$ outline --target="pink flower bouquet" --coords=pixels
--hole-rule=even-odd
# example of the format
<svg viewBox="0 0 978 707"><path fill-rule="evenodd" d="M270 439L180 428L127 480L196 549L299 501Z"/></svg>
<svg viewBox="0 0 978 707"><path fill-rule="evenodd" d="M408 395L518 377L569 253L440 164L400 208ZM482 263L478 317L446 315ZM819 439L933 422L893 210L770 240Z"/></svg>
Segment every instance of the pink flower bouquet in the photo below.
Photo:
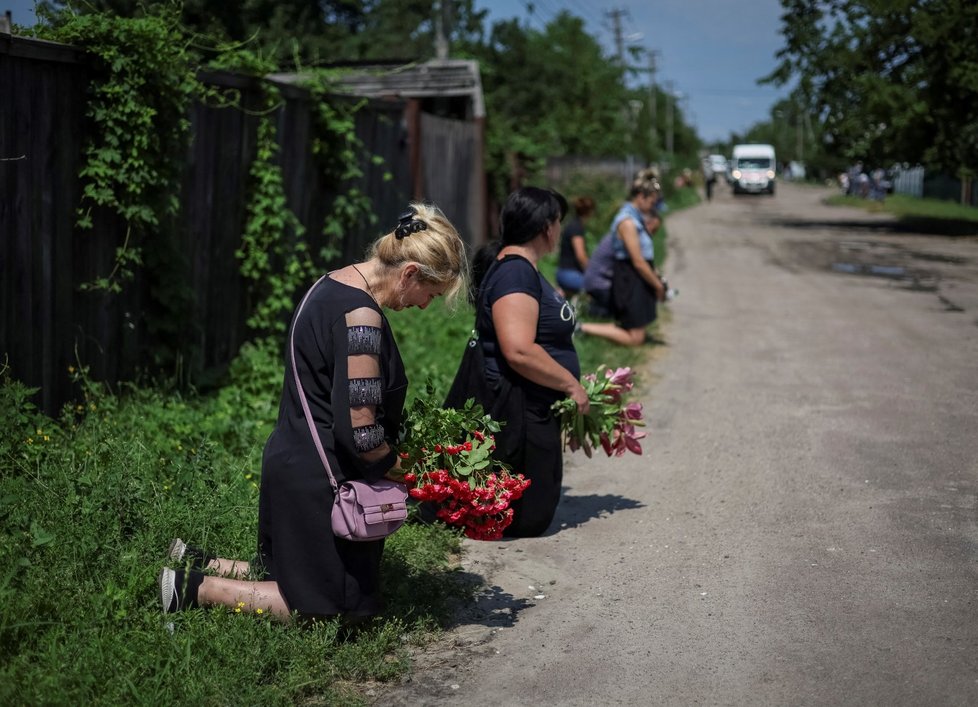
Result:
<svg viewBox="0 0 978 707"><path fill-rule="evenodd" d="M467 537L480 540L498 540L512 520L511 502L521 497L530 482L520 474L513 474L491 456L495 446L494 432L498 432L501 426L470 400L462 410L443 408L418 397L411 407L402 426L399 452L410 497L418 501L432 503L437 518L448 525L460 528Z"/></svg>
<svg viewBox="0 0 978 707"><path fill-rule="evenodd" d="M587 415L581 414L573 400L568 398L557 402L553 407L558 417L567 447L573 452L581 448L590 459L593 449L600 445L608 456L622 456L627 450L640 455L642 451L640 441L646 433L637 431L635 427L644 426L642 403L627 400L634 386L631 368L611 369L601 366L596 372L583 376L581 381L590 401L590 410Z"/></svg>

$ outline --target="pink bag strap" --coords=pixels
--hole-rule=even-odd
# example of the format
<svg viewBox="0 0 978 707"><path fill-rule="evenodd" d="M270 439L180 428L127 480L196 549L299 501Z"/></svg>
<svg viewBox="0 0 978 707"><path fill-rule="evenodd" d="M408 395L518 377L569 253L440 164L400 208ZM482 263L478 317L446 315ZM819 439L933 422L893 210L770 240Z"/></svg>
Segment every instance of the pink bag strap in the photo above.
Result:
<svg viewBox="0 0 978 707"><path fill-rule="evenodd" d="M294 346L294 330L298 323L299 317L306 302L313 291L328 275L328 273L317 280L305 295L300 303L293 321L289 336L290 348L290 356L294 378L302 407L313 440L334 492L334 494L338 493L338 484L332 473L331 468L320 438L314 424L308 403L298 374Z"/></svg>

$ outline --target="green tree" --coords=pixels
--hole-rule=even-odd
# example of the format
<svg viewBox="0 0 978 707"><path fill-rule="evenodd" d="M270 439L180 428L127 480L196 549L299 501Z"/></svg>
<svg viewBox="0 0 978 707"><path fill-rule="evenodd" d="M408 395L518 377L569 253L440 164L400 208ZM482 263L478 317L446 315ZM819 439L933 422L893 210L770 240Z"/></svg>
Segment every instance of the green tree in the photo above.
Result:
<svg viewBox="0 0 978 707"><path fill-rule="evenodd" d="M499 198L520 181L519 172L524 169L534 172L549 157L568 155L625 156L631 143L629 94L624 81L624 70L614 61L605 56L598 42L586 32L582 19L562 11L541 31L525 27L516 20L495 23L486 44L466 47L469 53L480 61L488 118L487 138L490 174L494 195Z"/></svg>
<svg viewBox="0 0 978 707"><path fill-rule="evenodd" d="M828 153L878 163L897 161L923 162L952 172L978 165L978 40L978 3L957 0L782 0L784 46L779 53L780 65L765 80L782 86L795 77L799 82L791 100L804 104L820 120Z"/></svg>
<svg viewBox="0 0 978 707"><path fill-rule="evenodd" d="M75 11L85 13L109 13L116 16L135 17L168 9L189 30L207 38L216 38L225 42L253 42L263 55L284 69L293 68L296 62L313 65L359 61L411 61L430 58L435 54L436 19L441 16L442 0L182 0L88 0ZM473 0L444 0L450 4L446 32L451 43L481 43L486 10L475 10ZM52 18L69 3L58 0L46 0L39 5Z"/></svg>

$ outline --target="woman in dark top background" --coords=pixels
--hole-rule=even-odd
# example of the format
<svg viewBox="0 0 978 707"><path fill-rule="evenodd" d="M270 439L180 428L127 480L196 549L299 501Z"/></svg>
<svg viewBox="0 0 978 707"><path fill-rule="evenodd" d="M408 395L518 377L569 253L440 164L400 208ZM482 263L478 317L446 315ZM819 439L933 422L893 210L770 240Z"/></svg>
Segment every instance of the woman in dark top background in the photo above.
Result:
<svg viewBox="0 0 978 707"><path fill-rule="evenodd" d="M294 361L317 433L339 484L348 479L403 479L391 441L396 438L408 384L398 349L383 309L425 308L435 296L455 294L464 284L467 263L464 245L454 227L435 206L414 203L392 231L375 242L367 260L329 273L313 287L303 308L290 325L295 347L286 346L286 370L278 420L264 450L258 512L258 550L261 567L252 569L248 563L215 557L176 539L171 544L167 557L176 569L164 567L157 579L164 613L194 606L224 605L245 612L267 613L287 621L294 612L304 619L337 616L356 621L381 611L379 571L384 540L356 542L334 537L330 523L334 494L303 411L292 367Z"/></svg>
<svg viewBox="0 0 978 707"><path fill-rule="evenodd" d="M566 202L557 192L526 186L510 194L502 210L500 240L479 250L474 268L479 339L486 359L486 376L497 397L492 407L505 426L497 436L497 458L532 481L521 499L513 503L514 520L504 533L510 536L539 536L550 526L560 498L562 475L562 448L559 425L550 407L557 400L569 396L586 412L590 403L580 381L580 366L572 338L575 326L575 311L538 271L538 259L556 249Z"/></svg>
<svg viewBox="0 0 978 707"><path fill-rule="evenodd" d="M561 238L556 279L564 294L569 296L581 292L584 288L584 273L588 265L588 257L585 234L585 224L595 212L595 202L590 196L579 196L573 202L575 217L564 227Z"/></svg>

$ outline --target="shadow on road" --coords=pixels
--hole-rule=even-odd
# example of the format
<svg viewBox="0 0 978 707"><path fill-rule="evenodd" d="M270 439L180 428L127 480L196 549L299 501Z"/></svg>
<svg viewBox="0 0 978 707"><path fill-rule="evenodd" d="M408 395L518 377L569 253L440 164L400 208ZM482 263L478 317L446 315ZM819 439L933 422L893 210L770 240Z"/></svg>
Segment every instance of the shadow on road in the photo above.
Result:
<svg viewBox="0 0 978 707"><path fill-rule="evenodd" d="M464 606L455 616L447 628L465 625L477 624L490 628L506 628L514 626L518 620L520 612L533 605L532 601L526 598L515 596L503 590L498 586L481 586L471 605ZM485 582L485 577L471 572L462 572L459 581L467 584L471 583L480 586Z"/></svg>
<svg viewBox="0 0 978 707"><path fill-rule="evenodd" d="M771 224L788 228L811 230L843 230L853 232L867 232L900 235L904 234L952 236L971 236L978 235L978 222L959 219L949 219L914 217L903 217L895 219L852 220L810 220L786 218L773 218Z"/></svg>
<svg viewBox="0 0 978 707"><path fill-rule="evenodd" d="M613 494L598 495L594 494L578 496L568 494L565 488L563 497L559 506L554 521L544 536L552 535L558 532L582 526L592 519L607 517L620 511L644 508L645 504L640 501Z"/></svg>

